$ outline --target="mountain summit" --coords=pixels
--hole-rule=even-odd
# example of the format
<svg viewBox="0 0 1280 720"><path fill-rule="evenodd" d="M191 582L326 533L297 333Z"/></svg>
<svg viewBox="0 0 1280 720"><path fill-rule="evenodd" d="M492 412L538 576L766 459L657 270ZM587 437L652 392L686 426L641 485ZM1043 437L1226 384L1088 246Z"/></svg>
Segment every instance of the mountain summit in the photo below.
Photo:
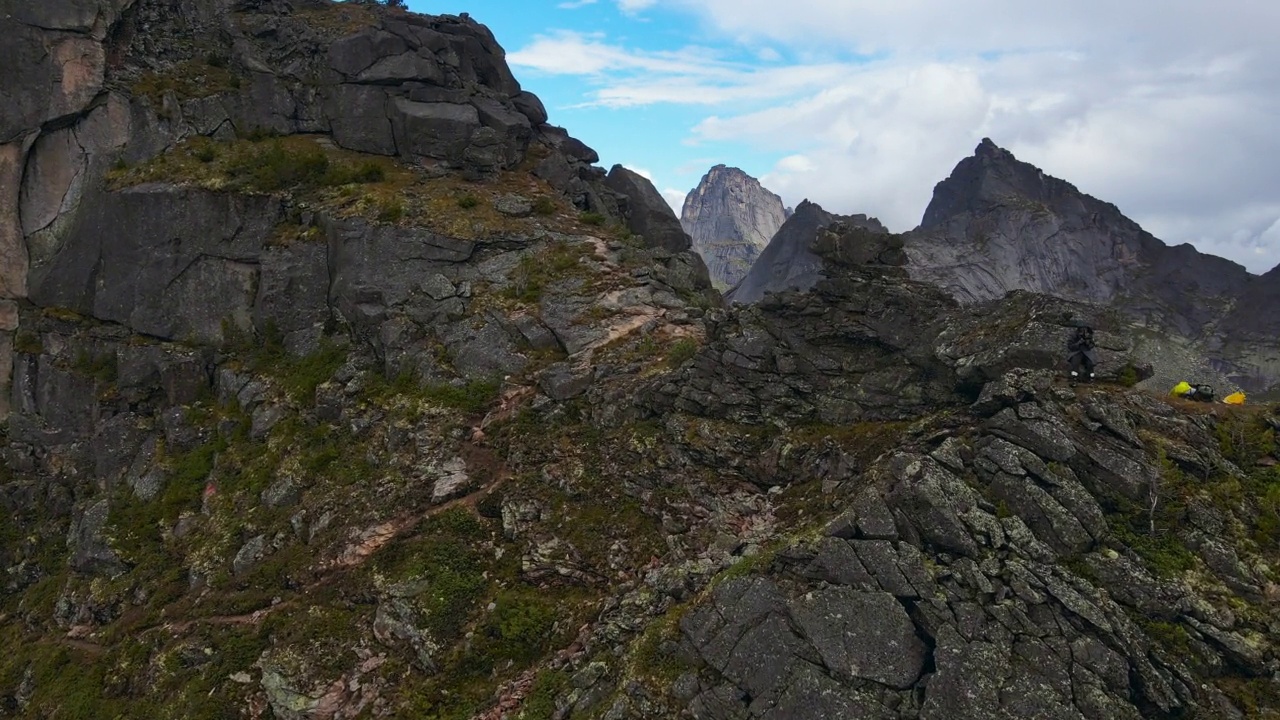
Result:
<svg viewBox="0 0 1280 720"><path fill-rule="evenodd" d="M999 298L1011 290L1028 290L1076 300L1107 304L1138 321L1189 342L1217 363L1234 381L1253 391L1264 390L1280 380L1280 354L1275 337L1280 328L1280 319L1237 310L1244 298L1271 297L1280 278L1273 272L1258 278L1236 263L1198 251L1190 245L1168 246L1110 204L1084 193L1070 183L1048 175L985 138L971 156L960 161L949 177L938 184L919 227L910 233L906 245L912 277L938 284L963 303Z"/></svg>
<svg viewBox="0 0 1280 720"><path fill-rule="evenodd" d="M740 280L789 215L780 197L763 187L758 180L739 169L721 164L710 169L695 188L686 196L681 215L681 223L693 240L693 249L706 261L713 283L721 287L731 287Z"/></svg>

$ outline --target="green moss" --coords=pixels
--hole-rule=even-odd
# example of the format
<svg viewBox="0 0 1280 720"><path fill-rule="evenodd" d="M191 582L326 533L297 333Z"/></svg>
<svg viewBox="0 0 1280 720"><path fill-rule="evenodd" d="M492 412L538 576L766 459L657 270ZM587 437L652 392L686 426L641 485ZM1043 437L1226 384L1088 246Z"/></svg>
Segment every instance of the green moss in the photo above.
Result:
<svg viewBox="0 0 1280 720"><path fill-rule="evenodd" d="M698 344L693 338L680 338L674 342L668 350L667 355L667 364L672 367L677 367L693 357L697 352L698 348Z"/></svg>
<svg viewBox="0 0 1280 720"><path fill-rule="evenodd" d="M478 627L473 643L471 661L490 668L508 661L524 666L539 658L550 650L556 637L556 622L563 615L557 598L534 590L518 589L501 592L494 601L496 607Z"/></svg>
<svg viewBox="0 0 1280 720"><path fill-rule="evenodd" d="M539 301L546 287L557 281L575 277L585 277L588 273L581 261L593 252L586 244L572 244L557 240L539 251L522 256L510 275L510 283L501 291L504 297L524 303L535 303Z"/></svg>
<svg viewBox="0 0 1280 720"><path fill-rule="evenodd" d="M481 522L462 508L447 511L426 521L417 537L388 547L375 557L377 570L392 581L423 581L427 590L412 600L423 614L425 627L436 640L447 643L457 638L471 615L476 611L489 583L486 577L487 559L477 546L487 535Z"/></svg>
<svg viewBox="0 0 1280 720"><path fill-rule="evenodd" d="M182 63L166 71L146 73L132 87L133 95L150 98L154 106L158 107L166 94L172 93L180 100L208 97L239 88L241 81L227 66L225 61L215 64L209 63L209 57L201 60L193 60Z"/></svg>
<svg viewBox="0 0 1280 720"><path fill-rule="evenodd" d="M159 496L150 502L143 502L122 491L121 496L111 504L109 522L113 547L129 562L149 574L167 573L164 584L181 581L183 565L179 559L172 556L163 539L163 534L177 519L182 512L198 510L216 455L226 448L226 440L218 438L181 454L161 459L168 471L165 485Z"/></svg>
<svg viewBox="0 0 1280 720"><path fill-rule="evenodd" d="M1139 382L1139 375L1137 369L1131 364L1127 364L1119 371L1116 377L1116 382L1124 387L1132 387Z"/></svg>
<svg viewBox="0 0 1280 720"><path fill-rule="evenodd" d="M1093 569L1081 554L1075 554L1061 558L1060 565L1070 571L1077 576L1092 583L1097 584L1097 576Z"/></svg>
<svg viewBox="0 0 1280 720"><path fill-rule="evenodd" d="M395 223L401 220L404 216L406 211L404 202L400 198L390 197L378 198L376 205L377 209L377 218L381 221L388 223Z"/></svg>
<svg viewBox="0 0 1280 720"><path fill-rule="evenodd" d="M1185 658L1191 656L1190 639L1184 627L1176 623L1161 621L1146 620L1141 623L1145 632L1169 652L1179 657Z"/></svg>
<svg viewBox="0 0 1280 720"><path fill-rule="evenodd" d="M390 159L374 159L334 149L301 136L266 137L255 136L230 142L221 142L203 137L193 138L166 155L160 156L137 168L113 172L111 178L117 186L153 180L196 181L212 189L231 189L244 192L269 193L284 191L311 191L379 184L402 177L393 173Z"/></svg>
<svg viewBox="0 0 1280 720"><path fill-rule="evenodd" d="M548 216L556 212L557 206L555 202L546 196L536 198L532 204L532 211L536 214L542 216Z"/></svg>
<svg viewBox="0 0 1280 720"><path fill-rule="evenodd" d="M277 372L286 390L292 398L299 401L314 402L316 390L319 385L330 379L347 358L347 349L331 343L324 343L317 351L299 358L290 358L281 363Z"/></svg>
<svg viewBox="0 0 1280 720"><path fill-rule="evenodd" d="M1263 413L1246 411L1230 412L1216 422L1215 431L1222 454L1229 460L1246 470L1252 468L1259 459L1276 451L1277 447L1274 431L1267 422Z"/></svg>
<svg viewBox="0 0 1280 720"><path fill-rule="evenodd" d="M687 604L673 607L649 626L636 642L633 658L636 672L662 689L666 688L681 674L690 669L685 660L671 653L671 648L681 639L679 620L689 609Z"/></svg>
<svg viewBox="0 0 1280 720"><path fill-rule="evenodd" d="M556 697L569 686L570 678L564 671L547 670L539 673L523 703L519 712L516 716L517 720L552 720L556 710Z"/></svg>
<svg viewBox="0 0 1280 720"><path fill-rule="evenodd" d="M1260 677L1256 678L1226 678L1216 681L1224 692L1244 713L1244 717L1275 720L1280 717L1280 689L1271 677Z"/></svg>
<svg viewBox="0 0 1280 720"><path fill-rule="evenodd" d="M1179 577L1195 566L1195 557L1172 532L1158 533L1154 536L1136 531L1123 519L1118 520L1110 517L1112 534L1122 543L1137 552L1157 575L1173 578Z"/></svg>
<svg viewBox="0 0 1280 720"><path fill-rule="evenodd" d="M39 334L28 330L21 330L16 335L14 339L14 350L18 352L33 355L38 355L44 353L44 348Z"/></svg>
<svg viewBox="0 0 1280 720"><path fill-rule="evenodd" d="M112 383L118 378L117 356L114 352L96 356L83 349L77 356L72 366L73 371L92 378L103 383Z"/></svg>
<svg viewBox="0 0 1280 720"><path fill-rule="evenodd" d="M600 226L606 223L607 217L600 213L587 211L581 214L580 219L584 224L595 226Z"/></svg>
<svg viewBox="0 0 1280 720"><path fill-rule="evenodd" d="M440 406L470 413L478 413L485 409L498 396L499 382L488 380L474 380L461 385L441 383L422 386L419 391L420 397L427 401Z"/></svg>

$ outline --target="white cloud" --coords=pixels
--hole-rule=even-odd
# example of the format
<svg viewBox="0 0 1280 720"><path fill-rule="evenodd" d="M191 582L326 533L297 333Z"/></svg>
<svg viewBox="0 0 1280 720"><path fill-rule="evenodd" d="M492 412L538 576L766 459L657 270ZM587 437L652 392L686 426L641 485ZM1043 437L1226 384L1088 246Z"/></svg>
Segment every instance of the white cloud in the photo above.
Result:
<svg viewBox="0 0 1280 720"><path fill-rule="evenodd" d="M562 2L557 5L557 8L564 9L575 9L596 3L598 0L570 0L566 2Z"/></svg>
<svg viewBox="0 0 1280 720"><path fill-rule="evenodd" d="M598 36L562 33L541 38L512 56L513 63L551 73L580 75L589 82L585 105L621 107L667 103L706 108L684 144L735 143L783 157L762 180L791 205L807 196L835 212L868 212L899 231L916 226L936 184L985 136L1024 159L1110 203L1171 244L1189 242L1262 271L1280 262L1280 135L1272 130L1280 109L1280 47L1270 36L1280 24L1280 3L1227 0L1213 4L1192 0L1091 0L1057 5L1009 0L973 0L964 4L941 0L790 0L782 13L773 0L661 0L667 6L686 9L702 43L736 45L741 55L697 46L662 52L627 49ZM676 146L662 166L686 165L696 150ZM755 57L750 63L729 62L728 57Z"/></svg>
<svg viewBox="0 0 1280 720"><path fill-rule="evenodd" d="M608 72L621 73L645 72L658 76L692 76L723 79L748 70L746 66L736 66L718 61L712 51L704 48L690 47L677 51L633 51L603 42L603 36L598 33L589 34L562 30L546 35L538 35L530 45L507 55L508 62L513 66L524 67L552 74L591 76Z"/></svg>
<svg viewBox="0 0 1280 720"><path fill-rule="evenodd" d="M899 0L890 4L881 0L788 0L785 12L780 12L776 0L665 0L700 17L729 37L769 40L801 47L822 43L866 53L888 51L898 54L940 56L945 54L1073 47L1131 52L1136 58L1147 55L1189 57L1208 43L1223 47L1271 43L1280 20L1280 4L1241 0L1208 3L1197 0L1081 0L1071 3L1030 3L1023 0Z"/></svg>
<svg viewBox="0 0 1280 720"><path fill-rule="evenodd" d="M748 100L774 100L835 82L848 73L848 66L839 63L781 66L762 68L723 59L718 52L702 47L691 46L673 51L641 51L607 43L598 35L559 30L553 34L537 36L532 44L508 55L509 64L550 74L584 76L597 82L599 87L589 93L584 106L626 107L664 103L710 105Z"/></svg>
<svg viewBox="0 0 1280 720"><path fill-rule="evenodd" d="M801 173L811 171L814 167L814 162L804 155L797 154L785 157L777 162L776 169L781 172L799 172Z"/></svg>
<svg viewBox="0 0 1280 720"><path fill-rule="evenodd" d="M644 168L637 166L623 164L626 168L647 179L653 182L653 176L652 172Z"/></svg>
<svg viewBox="0 0 1280 720"><path fill-rule="evenodd" d="M650 7L656 4L657 0L616 0L618 6L624 13L633 14Z"/></svg>
<svg viewBox="0 0 1280 720"><path fill-rule="evenodd" d="M678 217L681 215L687 194L686 192L674 188L666 187L661 190L662 195Z"/></svg>

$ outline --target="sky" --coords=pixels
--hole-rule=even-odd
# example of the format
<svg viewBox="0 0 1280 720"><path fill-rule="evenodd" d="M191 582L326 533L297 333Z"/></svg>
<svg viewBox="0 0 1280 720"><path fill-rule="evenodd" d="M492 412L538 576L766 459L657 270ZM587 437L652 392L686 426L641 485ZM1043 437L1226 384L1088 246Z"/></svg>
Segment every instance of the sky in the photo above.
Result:
<svg viewBox="0 0 1280 720"><path fill-rule="evenodd" d="M1280 48L1280 2L1237 0L1077 0L1071 3L1032 3L1022 0L524 0L408 0L419 13L468 13L495 33L519 82L545 103L551 121L597 150L606 169L618 162L649 177L678 212L685 196L713 164L743 168L792 206L807 198L834 213L876 215L895 233L917 227L936 185L987 136L1019 158L1111 204L1171 245L1187 242L1260 273L1280 264Z"/></svg>

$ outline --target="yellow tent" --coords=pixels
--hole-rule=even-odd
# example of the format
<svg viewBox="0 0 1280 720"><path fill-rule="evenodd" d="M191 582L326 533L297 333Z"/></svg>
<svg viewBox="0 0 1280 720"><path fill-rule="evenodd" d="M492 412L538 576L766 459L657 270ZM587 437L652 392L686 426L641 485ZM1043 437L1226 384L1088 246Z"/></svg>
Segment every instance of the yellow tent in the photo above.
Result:
<svg viewBox="0 0 1280 720"><path fill-rule="evenodd" d="M1170 393L1171 395L1180 397L1191 391L1192 387L1188 382L1182 381L1173 388Z"/></svg>
<svg viewBox="0 0 1280 720"><path fill-rule="evenodd" d="M1246 395L1242 392L1236 392L1224 398L1223 402L1227 404L1237 405L1241 405L1245 404Z"/></svg>

